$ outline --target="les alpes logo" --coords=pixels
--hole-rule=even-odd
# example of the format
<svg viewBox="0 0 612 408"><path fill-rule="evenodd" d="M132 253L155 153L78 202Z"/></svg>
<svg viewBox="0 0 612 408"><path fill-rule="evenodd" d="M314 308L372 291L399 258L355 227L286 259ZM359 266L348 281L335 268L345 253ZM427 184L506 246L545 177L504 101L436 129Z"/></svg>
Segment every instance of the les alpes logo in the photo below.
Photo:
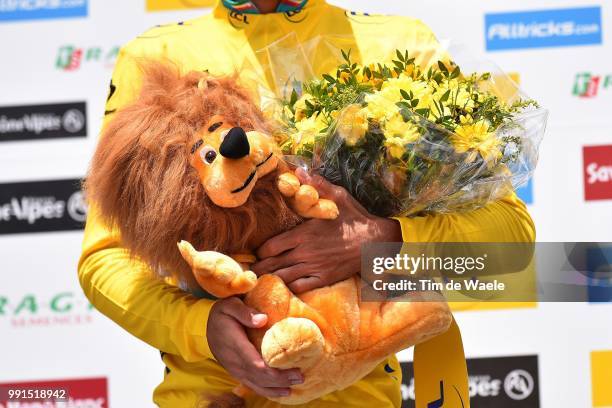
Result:
<svg viewBox="0 0 612 408"><path fill-rule="evenodd" d="M581 72L576 75L572 92L574 96L585 98L593 98L599 95L599 91L606 91L612 89L612 74L602 75L598 75L588 72Z"/></svg>
<svg viewBox="0 0 612 408"><path fill-rule="evenodd" d="M583 146L583 165L585 201L596 200L612 199L612 145L604 145L600 146Z"/></svg>

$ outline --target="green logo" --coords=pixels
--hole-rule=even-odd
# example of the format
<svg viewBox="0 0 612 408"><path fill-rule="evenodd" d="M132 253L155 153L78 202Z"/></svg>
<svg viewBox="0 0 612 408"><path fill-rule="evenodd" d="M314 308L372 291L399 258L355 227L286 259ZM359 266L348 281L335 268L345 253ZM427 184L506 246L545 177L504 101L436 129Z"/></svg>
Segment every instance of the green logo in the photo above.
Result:
<svg viewBox="0 0 612 408"><path fill-rule="evenodd" d="M79 69L85 63L100 62L108 66L112 66L119 53L120 48L119 46L115 46L108 49L96 46L87 48L81 48L70 45L66 45L59 48L55 65L57 69L68 71L74 71Z"/></svg>
<svg viewBox="0 0 612 408"><path fill-rule="evenodd" d="M588 72L584 72L576 74L572 95L585 98L592 98L597 96L600 90L606 90L612 87L612 74L603 76L601 75L594 75Z"/></svg>

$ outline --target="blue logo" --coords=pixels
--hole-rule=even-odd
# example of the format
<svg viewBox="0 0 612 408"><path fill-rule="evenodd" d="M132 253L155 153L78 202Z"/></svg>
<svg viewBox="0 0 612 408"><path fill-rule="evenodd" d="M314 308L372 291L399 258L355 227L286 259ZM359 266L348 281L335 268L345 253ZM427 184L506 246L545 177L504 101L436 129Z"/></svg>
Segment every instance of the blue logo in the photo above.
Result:
<svg viewBox="0 0 612 408"><path fill-rule="evenodd" d="M0 22L24 20L48 19L61 18L86 17L88 14L88 0L41 0L31 1L17 0L0 0Z"/></svg>
<svg viewBox="0 0 612 408"><path fill-rule="evenodd" d="M516 192L519 198L526 204L533 204L533 180L534 179L530 178L527 184L517 189Z"/></svg>
<svg viewBox="0 0 612 408"><path fill-rule="evenodd" d="M485 25L486 51L492 51L514 49L554 47L602 44L602 18L601 7L596 7L588 7L546 10L485 14Z"/></svg>

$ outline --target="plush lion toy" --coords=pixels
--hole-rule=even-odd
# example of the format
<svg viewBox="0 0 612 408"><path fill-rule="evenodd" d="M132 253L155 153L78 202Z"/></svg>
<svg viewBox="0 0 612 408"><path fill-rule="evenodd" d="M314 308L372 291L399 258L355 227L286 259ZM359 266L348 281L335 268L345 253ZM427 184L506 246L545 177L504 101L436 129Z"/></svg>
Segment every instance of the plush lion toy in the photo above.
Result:
<svg viewBox="0 0 612 408"><path fill-rule="evenodd" d="M110 225L119 227L124 245L136 256L148 262L160 276L171 276L185 289L202 288L218 298L246 294L244 303L268 315L268 324L262 329L249 329L249 336L269 366L283 369L299 367L305 378L304 384L293 386L291 396L276 399L283 404L300 404L346 387L365 376L389 355L439 334L448 329L451 319L447 305L439 297L440 302L361 302L359 276L296 296L274 274L258 278L248 268L255 260L254 252L265 240L293 227L307 218L335 218L339 211L332 201L320 199L315 188L300 183L284 162L262 113L234 78L213 78L203 71L180 75L178 68L164 63L154 63L144 68L144 80L140 96L135 102L119 111L106 127L94 157L86 183L87 193Z"/></svg>

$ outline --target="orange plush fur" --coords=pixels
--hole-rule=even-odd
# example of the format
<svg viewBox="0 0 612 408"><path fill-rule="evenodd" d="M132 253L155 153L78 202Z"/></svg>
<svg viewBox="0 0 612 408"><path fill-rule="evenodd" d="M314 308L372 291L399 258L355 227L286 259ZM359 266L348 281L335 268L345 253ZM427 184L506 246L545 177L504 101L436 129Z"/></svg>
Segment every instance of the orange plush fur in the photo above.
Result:
<svg viewBox="0 0 612 408"><path fill-rule="evenodd" d="M214 205L206 194L195 170L190 164L189 151L195 135L214 115L223 114L232 125L250 129L267 130L267 124L261 112L251 101L251 95L236 85L235 78L210 79L211 85L203 92L197 86L200 80L209 76L203 72L193 72L181 77L177 68L170 64L152 64L142 65L144 79L141 94L137 101L116 113L104 130L85 183L88 198L100 211L109 224L120 228L123 243L133 254L147 261L158 274L169 274L192 289L196 284L191 269L177 249L176 243L184 239L190 241L196 248L234 253L248 247L255 248L266 239L294 226L302 220L288 206L276 187L274 175L259 181L246 204L237 208L224 208Z"/></svg>
<svg viewBox="0 0 612 408"><path fill-rule="evenodd" d="M157 63L145 66L142 92L135 102L116 113L106 128L94 157L86 184L88 197L110 224L119 228L125 245L132 253L147 262L161 275L170 274L190 288L198 285L219 296L246 293L245 303L269 315L267 327L248 330L249 337L259 349L268 365L280 368L300 367L306 383L293 387L290 396L277 399L286 404L303 403L348 386L364 376L389 355L443 332L450 324L449 307L435 294L425 294L437 301L418 302L422 297L402 302L361 302L358 276L295 297L278 277L269 274L256 280L248 268L249 261L236 256L237 263L226 255L251 253L267 239L298 224L306 217L334 218L334 203L325 202L308 186L291 185L295 180L282 178L284 166L271 138L265 136L270 127L248 93L237 85L235 78L212 78L200 71L182 75L170 65ZM220 152L231 131L238 127L246 131L250 149L230 158L207 154ZM308 206L300 205L300 193L306 198Z"/></svg>

